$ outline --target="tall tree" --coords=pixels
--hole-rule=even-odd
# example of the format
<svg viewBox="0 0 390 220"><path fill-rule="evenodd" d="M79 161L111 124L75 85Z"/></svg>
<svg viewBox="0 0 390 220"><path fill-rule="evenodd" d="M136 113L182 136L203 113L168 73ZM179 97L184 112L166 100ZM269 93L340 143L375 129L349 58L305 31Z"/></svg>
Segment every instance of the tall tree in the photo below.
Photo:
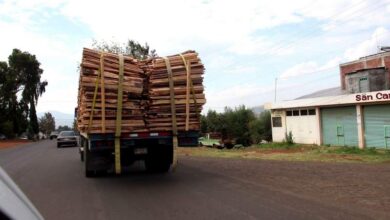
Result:
<svg viewBox="0 0 390 220"><path fill-rule="evenodd" d="M157 54L155 49L150 49L150 47L146 42L144 46L138 42L133 40L129 40L124 44L119 44L121 43L110 41L112 42L102 41L98 42L100 41L93 40L93 44L92 45L94 49L101 50L107 52L115 53L119 54L123 54L131 56L137 59L144 60L150 58L157 57Z"/></svg>
<svg viewBox="0 0 390 220"><path fill-rule="evenodd" d="M36 56L18 49L14 49L8 59L8 64L4 62L0 63L0 77L4 80L0 85L0 113L5 115L8 120L12 121L14 133L18 134L28 129L36 135L38 132L38 122L35 109L38 102L38 98L44 93L47 85L47 81L41 81L41 75L44 71L40 68L40 64L36 58Z"/></svg>
<svg viewBox="0 0 390 220"><path fill-rule="evenodd" d="M77 121L75 118L73 121L72 128L75 132L78 131L77 125Z"/></svg>
<svg viewBox="0 0 390 220"><path fill-rule="evenodd" d="M55 119L50 112L46 112L40 119L39 117L39 127L41 131L45 134L49 135L51 132L55 130Z"/></svg>

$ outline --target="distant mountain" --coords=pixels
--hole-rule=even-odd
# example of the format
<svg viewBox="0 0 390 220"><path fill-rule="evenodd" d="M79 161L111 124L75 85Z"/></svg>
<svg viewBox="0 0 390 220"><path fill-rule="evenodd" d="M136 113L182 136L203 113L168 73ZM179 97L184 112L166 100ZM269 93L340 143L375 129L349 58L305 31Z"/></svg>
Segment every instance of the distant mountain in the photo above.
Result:
<svg viewBox="0 0 390 220"><path fill-rule="evenodd" d="M254 113L256 116L260 116L258 115L262 114L260 113L264 111L264 106L254 106L256 107L252 107L251 109Z"/></svg>
<svg viewBox="0 0 390 220"><path fill-rule="evenodd" d="M73 126L74 116L73 114L61 113L63 112L55 111L47 111L50 112L55 119L56 127L56 128L60 125L64 126L66 125L70 127L72 127ZM42 117L44 114L44 112L38 112L37 114L38 118Z"/></svg>

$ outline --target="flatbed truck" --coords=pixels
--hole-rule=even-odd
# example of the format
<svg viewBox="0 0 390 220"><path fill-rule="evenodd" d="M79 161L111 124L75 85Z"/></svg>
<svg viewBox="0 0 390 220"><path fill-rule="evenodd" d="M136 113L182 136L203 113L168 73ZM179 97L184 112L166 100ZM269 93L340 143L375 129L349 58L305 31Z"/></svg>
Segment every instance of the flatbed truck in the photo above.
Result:
<svg viewBox="0 0 390 220"><path fill-rule="evenodd" d="M123 133L119 136L120 146L120 151L116 154L115 147L115 133L95 134L80 133L80 142L79 151L81 159L84 163L85 177L92 177L102 173L111 172L115 172L119 163L120 168L132 165L136 160L144 160L146 168L148 172L167 172L172 167L176 166L176 150L173 143L175 139L172 132L160 131L162 132L145 132ZM186 147L187 146L196 146L198 143L199 131L188 131L186 132L179 132L177 135L178 146Z"/></svg>

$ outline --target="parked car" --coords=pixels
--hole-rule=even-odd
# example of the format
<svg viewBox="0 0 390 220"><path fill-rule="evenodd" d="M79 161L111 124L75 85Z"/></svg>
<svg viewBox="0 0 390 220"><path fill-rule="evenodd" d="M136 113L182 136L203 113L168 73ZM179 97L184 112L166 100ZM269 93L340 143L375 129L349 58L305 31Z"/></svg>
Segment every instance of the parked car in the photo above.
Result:
<svg viewBox="0 0 390 220"><path fill-rule="evenodd" d="M58 148L62 146L77 146L77 138L74 132L75 131L61 131L57 137L57 146Z"/></svg>
<svg viewBox="0 0 390 220"><path fill-rule="evenodd" d="M40 140L45 139L47 138L46 134L42 133L44 132L40 132L39 131L38 136Z"/></svg>
<svg viewBox="0 0 390 220"><path fill-rule="evenodd" d="M0 140L6 140L6 136L5 135L0 133Z"/></svg>
<svg viewBox="0 0 390 220"><path fill-rule="evenodd" d="M23 132L19 137L19 139L23 140L27 140L28 138L28 134L25 132Z"/></svg>
<svg viewBox="0 0 390 220"><path fill-rule="evenodd" d="M205 137L201 137L197 140L199 140L199 144L200 146L204 146L216 148L220 149L224 148L224 146L220 139L214 139Z"/></svg>
<svg viewBox="0 0 390 220"><path fill-rule="evenodd" d="M52 131L50 134L50 140L55 139L53 138L57 138L58 134L58 132L56 131Z"/></svg>
<svg viewBox="0 0 390 220"><path fill-rule="evenodd" d="M199 139L199 145L201 146L214 147L212 148L224 149L222 148L232 149L236 144L236 140L223 135L219 132L212 132L205 134L205 136L200 138Z"/></svg>

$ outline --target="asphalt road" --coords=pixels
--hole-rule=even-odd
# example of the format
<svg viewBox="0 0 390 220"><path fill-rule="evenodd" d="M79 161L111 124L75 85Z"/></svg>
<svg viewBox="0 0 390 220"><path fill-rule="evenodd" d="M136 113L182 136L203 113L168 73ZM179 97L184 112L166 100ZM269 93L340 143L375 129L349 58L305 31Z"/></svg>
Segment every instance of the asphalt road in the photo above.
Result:
<svg viewBox="0 0 390 220"><path fill-rule="evenodd" d="M30 199L46 219L372 219L384 219L389 217L386 213L378 212L374 210L357 209L353 206L346 206L302 194L265 182L251 178L260 174L262 170L250 169L241 175L239 169L229 174L229 161L222 159L208 159L185 157L181 157L179 166L175 173L153 175L142 172L142 166L137 167L122 176L108 176L90 179L84 177L82 165L76 147L56 149L55 141L48 140L16 147L0 150L0 164L9 174ZM255 163L269 163L265 161L256 161L248 163L243 162L245 167ZM276 162L269 162L271 167ZM227 162L228 166L222 164ZM290 166L284 163L283 166Z"/></svg>

